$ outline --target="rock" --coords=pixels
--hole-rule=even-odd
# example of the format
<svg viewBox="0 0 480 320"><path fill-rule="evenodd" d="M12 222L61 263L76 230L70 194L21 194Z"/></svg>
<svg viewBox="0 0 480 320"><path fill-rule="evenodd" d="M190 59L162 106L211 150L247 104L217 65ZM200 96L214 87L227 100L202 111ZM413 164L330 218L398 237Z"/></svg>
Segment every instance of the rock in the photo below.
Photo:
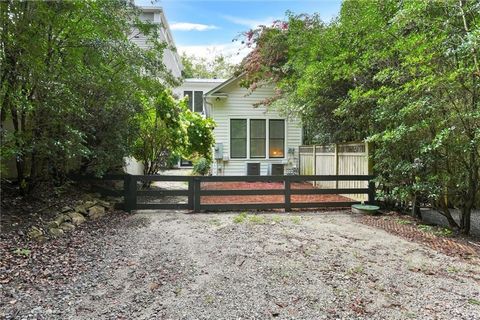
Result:
<svg viewBox="0 0 480 320"><path fill-rule="evenodd" d="M75 225L72 224L68 222L65 222L63 223L58 227L65 232L67 232L75 229Z"/></svg>
<svg viewBox="0 0 480 320"><path fill-rule="evenodd" d="M88 210L87 210L88 208L84 205L77 205L75 208L75 212L82 213L80 214L86 215L88 214Z"/></svg>
<svg viewBox="0 0 480 320"><path fill-rule="evenodd" d="M85 201L83 205L87 210L92 207L95 206L96 202L97 201L88 200L90 201Z"/></svg>
<svg viewBox="0 0 480 320"><path fill-rule="evenodd" d="M66 206L61 209L61 213L65 213L73 211L73 207L72 209L70 206Z"/></svg>
<svg viewBox="0 0 480 320"><path fill-rule="evenodd" d="M50 228L49 231L50 235L54 236L55 237L60 237L64 235L64 231L62 229L58 228Z"/></svg>
<svg viewBox="0 0 480 320"><path fill-rule="evenodd" d="M69 216L70 217L73 224L78 226L86 221L86 218L81 213L77 212L72 212L74 213L70 213Z"/></svg>
<svg viewBox="0 0 480 320"><path fill-rule="evenodd" d="M29 238L36 240L37 239L41 237L43 237L43 231L37 227L35 226L34 226L30 228L27 234Z"/></svg>
<svg viewBox="0 0 480 320"><path fill-rule="evenodd" d="M61 223L60 221L60 223L56 220L54 220L47 223L47 225L48 228L58 228Z"/></svg>
<svg viewBox="0 0 480 320"><path fill-rule="evenodd" d="M114 204L107 201L101 200L97 200L97 204L105 208L105 209L109 210L109 211L114 209Z"/></svg>
<svg viewBox="0 0 480 320"><path fill-rule="evenodd" d="M97 205L94 206L90 208L89 207L89 212L88 214L90 218L90 219L95 220L105 215L105 208L101 206Z"/></svg>

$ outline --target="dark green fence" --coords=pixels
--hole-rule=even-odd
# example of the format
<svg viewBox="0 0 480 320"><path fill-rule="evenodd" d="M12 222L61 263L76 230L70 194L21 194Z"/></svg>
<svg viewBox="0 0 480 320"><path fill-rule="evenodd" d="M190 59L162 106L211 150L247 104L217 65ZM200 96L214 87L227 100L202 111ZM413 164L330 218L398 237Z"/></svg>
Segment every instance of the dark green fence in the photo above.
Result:
<svg viewBox="0 0 480 320"><path fill-rule="evenodd" d="M101 194L117 196L123 195L124 200L123 209L129 212L133 210L148 209L156 210L167 209L177 209L192 210L193 212L208 211L255 210L283 209L288 212L295 208L310 208L347 207L361 202L357 201L331 202L291 202L292 195L308 195L317 194L321 195L368 194L368 204L375 204L375 183L371 180L375 177L368 175L311 175L289 176L186 176L140 175L127 175L107 175L100 179L91 177L84 177L80 179L97 180L123 180L123 191L115 190L97 189ZM283 184L283 188L279 189L220 190L202 189L202 182L278 182ZM201 197L206 196L229 196L248 196L281 195L285 198L283 202L267 203L226 203L202 204ZM319 188L291 189L292 183L307 182L313 181L368 181L368 188L343 188L323 189ZM140 187L146 182L154 182L156 181L169 181L184 182L188 185L187 189L165 190L144 190ZM184 203L138 203L138 198L146 196L157 197L161 198L165 196L186 196L188 200Z"/></svg>

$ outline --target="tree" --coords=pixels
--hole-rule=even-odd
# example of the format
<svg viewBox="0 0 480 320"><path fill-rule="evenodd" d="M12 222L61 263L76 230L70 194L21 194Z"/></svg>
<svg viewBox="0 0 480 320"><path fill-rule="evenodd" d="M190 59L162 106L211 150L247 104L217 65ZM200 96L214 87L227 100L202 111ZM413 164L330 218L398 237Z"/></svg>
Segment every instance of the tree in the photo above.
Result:
<svg viewBox="0 0 480 320"><path fill-rule="evenodd" d="M172 154L176 154L193 161L204 157L208 163L212 161L212 150L214 142L213 132L214 124L213 120L207 118L203 118L200 114L190 111L187 107L185 100L177 101L173 98L169 90L165 90L153 98L146 96L141 97L143 111L137 114L135 121L140 125L139 132L134 144L134 157L138 160L142 161L144 165L144 174L148 175L155 174L168 166L168 160Z"/></svg>
<svg viewBox="0 0 480 320"><path fill-rule="evenodd" d="M30 1L4 1L0 3L0 26L1 30L0 53L0 97L2 128L1 133L2 145L0 149L3 162L13 155L15 159L18 179L24 192L30 190L39 182L53 178L60 184L63 180L67 171L73 169L100 175L114 167L122 166L122 158L130 154L138 124L131 120L142 108L141 97L153 97L167 86L177 83L162 62L163 52L166 45L158 40L161 26L139 21L137 9L128 1L101 0L93 2L88 1L52 2ZM132 24L146 35L152 45L149 49L141 50L129 40Z"/></svg>
<svg viewBox="0 0 480 320"><path fill-rule="evenodd" d="M479 83L480 3L460 0L436 1L350 1L343 2L339 17L327 26L315 16L289 14L287 21L245 32L246 43L255 48L242 64L247 78L243 84L253 90L264 84L275 84L277 95L261 103L272 107L281 108L302 118L309 141L323 143L353 140L365 140L373 142L375 147L373 157L381 197L388 203L402 207L411 207L415 214L419 214L418 206L429 201L445 215L452 227L468 234L472 209L479 205L480 135ZM459 225L450 213L452 206L462 211Z"/></svg>
<svg viewBox="0 0 480 320"><path fill-rule="evenodd" d="M223 79L230 78L233 74L235 70L235 65L229 62L227 57L223 55L215 55L214 59L210 60L203 57L197 57L192 55L188 55L184 53L181 56L181 60L184 67L183 74L183 78L204 78Z"/></svg>

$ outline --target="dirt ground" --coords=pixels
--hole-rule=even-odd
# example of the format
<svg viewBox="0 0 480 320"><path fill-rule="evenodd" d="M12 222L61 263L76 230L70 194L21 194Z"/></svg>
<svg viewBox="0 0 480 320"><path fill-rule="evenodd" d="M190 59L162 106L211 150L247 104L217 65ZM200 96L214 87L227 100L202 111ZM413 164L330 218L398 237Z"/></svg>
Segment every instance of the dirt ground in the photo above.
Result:
<svg viewBox="0 0 480 320"><path fill-rule="evenodd" d="M478 261L449 257L419 244L407 241L381 230L358 223L358 218L346 212L305 213L300 215L272 214L247 215L235 213L209 214L187 214L175 212L140 213L109 218L109 223L94 225L96 230L76 229L70 238L59 239L54 250L38 253L35 259L41 259L44 265L19 259L18 265L0 269L18 276L8 283L0 283L0 318L13 319L318 319L480 319L480 268ZM61 268L72 268L63 278L54 273Z"/></svg>

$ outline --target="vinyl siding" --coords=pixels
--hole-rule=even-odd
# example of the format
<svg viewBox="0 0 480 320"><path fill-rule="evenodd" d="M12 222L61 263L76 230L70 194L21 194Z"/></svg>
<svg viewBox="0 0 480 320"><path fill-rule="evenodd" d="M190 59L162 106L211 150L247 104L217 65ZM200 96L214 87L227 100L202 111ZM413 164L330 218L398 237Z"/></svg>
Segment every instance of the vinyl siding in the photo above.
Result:
<svg viewBox="0 0 480 320"><path fill-rule="evenodd" d="M211 108L211 116L217 125L213 132L217 143L223 143L223 152L225 161L223 161L223 175L246 175L246 163L251 162L260 163L260 175L267 175L269 164L274 163L287 163L288 153L289 148L294 148L295 152L295 158L298 159L298 146L302 144L302 130L300 122L294 119L287 119L272 108L267 109L265 106L254 107L254 104L274 95L273 88L259 88L250 94L247 89L239 87L238 80L221 90L221 92L228 94L228 98L217 100L214 98L210 98ZM230 154L230 118L249 119L285 119L285 158L265 159L249 158L249 149L247 146L247 159L231 159ZM212 172L217 173L216 160ZM268 147L267 149L267 158L268 156ZM248 147L249 141L246 142Z"/></svg>

